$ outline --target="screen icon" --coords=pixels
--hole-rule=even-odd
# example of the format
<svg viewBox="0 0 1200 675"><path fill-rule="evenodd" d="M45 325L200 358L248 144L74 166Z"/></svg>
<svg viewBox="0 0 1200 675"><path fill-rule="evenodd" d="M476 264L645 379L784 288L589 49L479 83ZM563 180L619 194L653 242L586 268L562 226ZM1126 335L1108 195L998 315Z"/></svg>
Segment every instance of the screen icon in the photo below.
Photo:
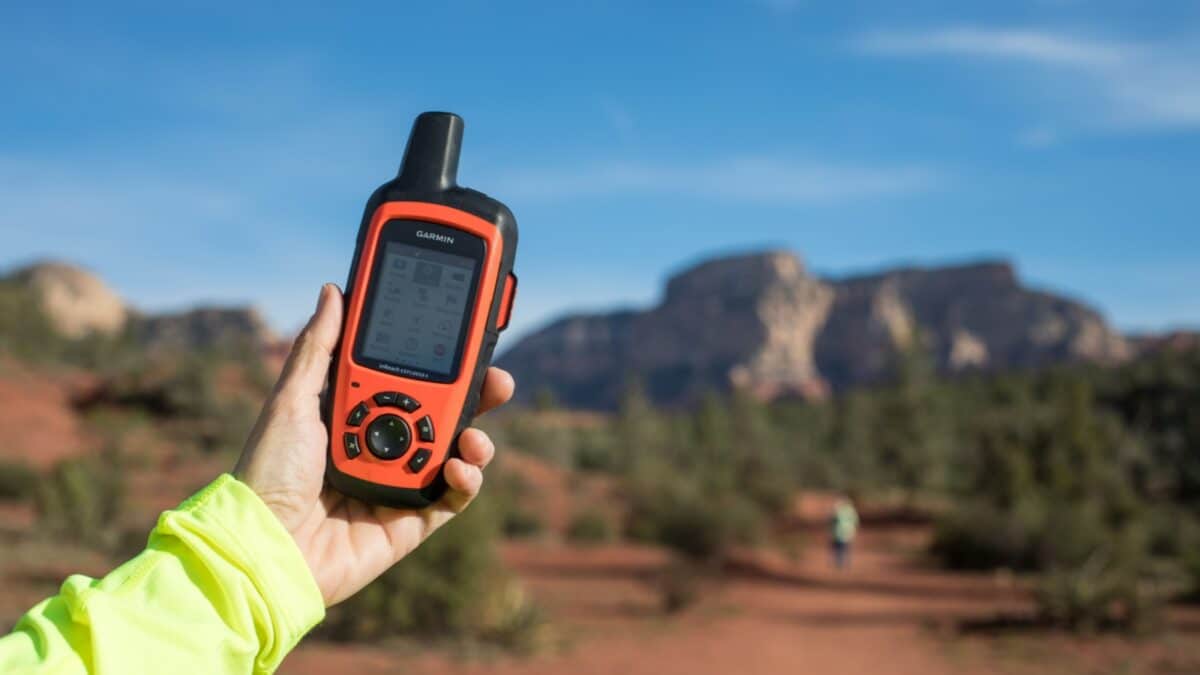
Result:
<svg viewBox="0 0 1200 675"><path fill-rule="evenodd" d="M440 285L443 268L435 264L421 261L416 264L413 280L418 284L436 287Z"/></svg>

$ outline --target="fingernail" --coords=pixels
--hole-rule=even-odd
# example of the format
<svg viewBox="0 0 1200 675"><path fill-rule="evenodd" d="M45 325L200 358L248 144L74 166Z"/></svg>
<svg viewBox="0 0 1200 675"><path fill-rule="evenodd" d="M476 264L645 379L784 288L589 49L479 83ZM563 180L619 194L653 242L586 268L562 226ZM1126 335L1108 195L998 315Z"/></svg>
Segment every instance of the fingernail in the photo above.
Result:
<svg viewBox="0 0 1200 675"><path fill-rule="evenodd" d="M316 310L320 310L320 309L324 303L326 295L326 289L328 285L327 283L321 286L319 292L316 306Z"/></svg>

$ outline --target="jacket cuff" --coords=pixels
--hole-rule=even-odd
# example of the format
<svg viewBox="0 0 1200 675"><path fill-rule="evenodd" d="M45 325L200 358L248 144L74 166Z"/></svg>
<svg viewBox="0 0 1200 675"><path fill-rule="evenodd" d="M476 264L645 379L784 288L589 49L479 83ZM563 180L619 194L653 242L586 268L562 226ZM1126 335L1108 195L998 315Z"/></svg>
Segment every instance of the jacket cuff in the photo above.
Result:
<svg viewBox="0 0 1200 675"><path fill-rule="evenodd" d="M302 554L293 539L274 514L250 487L228 474L223 475L182 503L173 513L191 520L204 529L212 545L223 551L228 561L241 569L261 597L255 603L268 620L269 626L258 626L260 646L257 665L265 671L273 671L305 634L322 621L325 615L324 599Z"/></svg>

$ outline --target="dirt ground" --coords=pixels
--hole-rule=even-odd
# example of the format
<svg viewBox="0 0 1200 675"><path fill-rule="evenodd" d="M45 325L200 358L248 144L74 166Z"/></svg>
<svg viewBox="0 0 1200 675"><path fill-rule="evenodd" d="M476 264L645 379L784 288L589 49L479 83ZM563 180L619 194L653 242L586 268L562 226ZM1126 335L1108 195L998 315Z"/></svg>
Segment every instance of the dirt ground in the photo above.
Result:
<svg viewBox="0 0 1200 675"><path fill-rule="evenodd" d="M1023 584L1006 576L950 574L930 568L920 557L929 535L928 527L904 522L873 522L868 513L849 573L831 570L820 527L829 506L828 497L809 496L798 503L797 520L806 543L795 561L779 554L744 556L720 584L706 588L700 603L671 618L663 614L656 585L669 561L661 551L625 544L580 549L563 544L561 536L540 541L504 544L503 555L550 618L551 646L542 654L521 658L444 645L347 646L308 641L287 659L281 671L287 675L404 673L410 675L674 674L739 673L1058 675L1063 674L1179 675L1200 672L1200 610L1175 610L1168 635L1140 641L1106 636L1087 640L1042 632L962 632L964 620L1030 615L1031 603ZM70 377L38 378L10 367L0 375L0 427L10 432L0 457L29 457L40 467L95 446L72 410L71 397L89 386ZM83 549L52 547L28 536L33 514L28 505L3 505L0 515L0 620L10 623L75 571L101 576L112 564ZM137 511L148 515L169 507L227 467L228 459L177 453L146 433L126 437L127 450L140 459L130 485ZM508 465L525 478L550 529L560 534L573 508L612 506L603 483L583 482L531 457L506 452Z"/></svg>
<svg viewBox="0 0 1200 675"><path fill-rule="evenodd" d="M410 645L384 649L305 644L287 660L281 672L294 675L334 672L477 675L610 674L776 673L937 675L942 674L1050 674L1151 673L1162 675L1200 673L1200 611L1175 611L1169 635L1142 642L1107 636L1086 640L1041 632L963 632L972 619L1028 616L1033 609L1023 585L1005 576L948 574L925 567L918 553L928 533L924 528L902 525L864 530L850 572L834 572L815 532L799 561L776 556L743 560L727 581L712 589L698 605L671 619L661 612L654 582L667 559L659 552L623 544L590 549L535 543L506 545L505 557L553 618L560 645L550 653L528 658L455 655L452 649L421 650Z"/></svg>

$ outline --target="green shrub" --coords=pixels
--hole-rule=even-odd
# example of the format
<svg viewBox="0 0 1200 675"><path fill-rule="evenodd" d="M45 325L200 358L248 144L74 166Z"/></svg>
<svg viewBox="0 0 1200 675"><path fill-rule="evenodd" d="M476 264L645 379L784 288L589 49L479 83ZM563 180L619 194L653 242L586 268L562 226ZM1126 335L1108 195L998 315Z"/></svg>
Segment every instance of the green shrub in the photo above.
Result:
<svg viewBox="0 0 1200 675"><path fill-rule="evenodd" d="M615 535L614 529L608 518L598 512L589 510L575 513L568 524L567 533L568 540L579 544L595 544L608 542L614 539Z"/></svg>
<svg viewBox="0 0 1200 675"><path fill-rule="evenodd" d="M60 334L43 310L36 295L29 286L9 279L0 279L0 353L6 353L22 361L38 363L63 363L86 368L100 368L112 363L121 361L137 351L136 345L124 331L113 336L94 334L79 338L70 338Z"/></svg>
<svg viewBox="0 0 1200 675"><path fill-rule="evenodd" d="M418 634L452 636L469 635L478 631L482 599L489 581L500 573L493 546L497 528L478 503L433 535L413 552L331 613L324 627L337 639L368 641L399 634Z"/></svg>
<svg viewBox="0 0 1200 675"><path fill-rule="evenodd" d="M1017 570L1034 570L1038 564L1038 541L1042 527L1040 510L1031 505L1017 512L1005 513L991 506L967 504L942 517L936 525L930 552L947 568L963 570L988 570L1002 568Z"/></svg>
<svg viewBox="0 0 1200 675"><path fill-rule="evenodd" d="M91 404L138 411L149 419L163 422L162 431L181 443L193 446L205 452L238 452L252 428L268 389L260 359L249 353L231 350L213 350L187 353L162 352L131 361L107 374L102 398ZM233 384L222 387L222 379Z"/></svg>
<svg viewBox="0 0 1200 675"><path fill-rule="evenodd" d="M1099 546L1081 563L1054 567L1042 574L1035 588L1035 598L1040 612L1048 622L1082 633L1090 633L1109 628L1140 634L1158 631L1164 626L1166 602L1182 586L1178 572L1169 565L1158 564L1144 555L1144 544L1131 532Z"/></svg>
<svg viewBox="0 0 1200 675"><path fill-rule="evenodd" d="M68 341L59 335L41 309L34 294L29 288L9 280L0 280L0 352L5 352L21 360L47 360L57 358L66 347Z"/></svg>
<svg viewBox="0 0 1200 675"><path fill-rule="evenodd" d="M23 500L32 497L36 490L38 475L30 466L22 462L6 461L0 461L0 500Z"/></svg>
<svg viewBox="0 0 1200 675"><path fill-rule="evenodd" d="M662 610L668 614L675 614L683 611L697 603L701 597L706 576L703 569L693 562L685 560L676 560L663 569L657 578L657 584Z"/></svg>
<svg viewBox="0 0 1200 675"><path fill-rule="evenodd" d="M605 428L596 430L584 429L577 432L575 440L573 455L573 467L579 471L590 472L613 472L617 470L618 464L613 448L616 441L611 429Z"/></svg>
<svg viewBox="0 0 1200 675"><path fill-rule="evenodd" d="M541 534L545 529L545 523L541 516L535 511L515 504L504 511L502 521L502 530L505 537L512 538L527 538Z"/></svg>
<svg viewBox="0 0 1200 675"><path fill-rule="evenodd" d="M35 498L41 532L108 552L117 552L128 542L123 528L127 493L125 462L116 445L105 448L102 453L64 461L36 483Z"/></svg>
<svg viewBox="0 0 1200 675"><path fill-rule="evenodd" d="M507 577L489 588L483 622L482 639L517 654L528 655L545 651L553 646L554 636L549 622L543 610L533 601L520 583L511 577Z"/></svg>
<svg viewBox="0 0 1200 675"><path fill-rule="evenodd" d="M331 609L320 631L334 640L369 642L396 636L487 641L514 649L525 649L537 644L544 624L543 618L500 564L494 549L500 527L486 491L477 502L432 536L413 552L350 599Z"/></svg>
<svg viewBox="0 0 1200 675"><path fill-rule="evenodd" d="M487 502L502 534L509 538L520 538L531 537L541 534L545 529L545 521L536 507L536 496L528 482L521 474L509 470L502 464L492 469L487 481Z"/></svg>
<svg viewBox="0 0 1200 675"><path fill-rule="evenodd" d="M765 515L753 502L734 492L710 490L700 481L688 478L669 470L648 471L633 482L626 531L633 538L662 545L690 559L705 561L719 560L727 556L736 546L754 544L761 540L766 524Z"/></svg>

